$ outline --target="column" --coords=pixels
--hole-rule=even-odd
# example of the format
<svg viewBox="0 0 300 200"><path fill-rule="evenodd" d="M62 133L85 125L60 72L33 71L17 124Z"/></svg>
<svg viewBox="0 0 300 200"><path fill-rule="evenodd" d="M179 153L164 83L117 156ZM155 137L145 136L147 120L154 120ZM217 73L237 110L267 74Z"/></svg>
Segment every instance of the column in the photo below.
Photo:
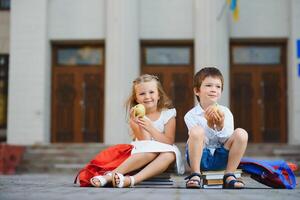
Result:
<svg viewBox="0 0 300 200"><path fill-rule="evenodd" d="M229 48L228 17L228 9L226 6L226 0L221 1L217 0L194 0L195 7L194 5L195 19L194 23L195 41L194 45L195 51L195 72L199 71L202 68L208 66L214 66L218 67L221 71L224 77L225 86L220 103L224 105L229 106L229 71L230 73L229 64Z"/></svg>
<svg viewBox="0 0 300 200"><path fill-rule="evenodd" d="M132 82L139 74L139 25L138 27L139 19L138 11L139 9L139 0L106 0L107 14L106 37L105 46L106 54L105 77L105 101L104 134L104 142L107 144L112 144L128 142L130 141L128 126L126 120L126 114L124 105L126 100L131 92Z"/></svg>
<svg viewBox="0 0 300 200"><path fill-rule="evenodd" d="M11 27L10 50L9 92L8 106L8 131L7 138L9 144L26 144L49 143L50 139L50 79L51 73L49 64L50 62L49 55L49 44L47 34L47 0L27 0L26 2L17 0L11 0Z"/></svg>

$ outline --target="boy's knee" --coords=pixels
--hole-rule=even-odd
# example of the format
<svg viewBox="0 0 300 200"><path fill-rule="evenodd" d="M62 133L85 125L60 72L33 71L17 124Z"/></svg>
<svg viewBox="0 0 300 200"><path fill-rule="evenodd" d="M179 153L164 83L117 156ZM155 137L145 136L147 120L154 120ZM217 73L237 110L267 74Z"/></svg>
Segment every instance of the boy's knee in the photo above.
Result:
<svg viewBox="0 0 300 200"><path fill-rule="evenodd" d="M191 140L204 139L205 135L204 129L203 128L199 126L197 126L193 127L191 130L190 128L189 134L189 138L193 139Z"/></svg>
<svg viewBox="0 0 300 200"><path fill-rule="evenodd" d="M245 142L249 141L248 140L248 133L246 132L247 131L241 128L237 128L235 131L236 136L238 140Z"/></svg>

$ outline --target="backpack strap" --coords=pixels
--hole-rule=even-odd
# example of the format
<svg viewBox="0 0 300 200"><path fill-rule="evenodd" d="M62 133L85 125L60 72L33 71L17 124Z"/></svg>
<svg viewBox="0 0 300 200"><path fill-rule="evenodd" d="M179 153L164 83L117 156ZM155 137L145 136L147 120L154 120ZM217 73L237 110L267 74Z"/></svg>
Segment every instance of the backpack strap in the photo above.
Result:
<svg viewBox="0 0 300 200"><path fill-rule="evenodd" d="M78 177L80 174L84 169L81 169L77 174L75 178L73 183L76 184L77 182Z"/></svg>
<svg viewBox="0 0 300 200"><path fill-rule="evenodd" d="M277 171L278 171L278 176L282 182L284 184L285 188L290 189L294 189L296 186L296 179L294 174L290 168L286 163L282 163L279 167ZM287 171L289 182L286 178L283 173L283 171Z"/></svg>

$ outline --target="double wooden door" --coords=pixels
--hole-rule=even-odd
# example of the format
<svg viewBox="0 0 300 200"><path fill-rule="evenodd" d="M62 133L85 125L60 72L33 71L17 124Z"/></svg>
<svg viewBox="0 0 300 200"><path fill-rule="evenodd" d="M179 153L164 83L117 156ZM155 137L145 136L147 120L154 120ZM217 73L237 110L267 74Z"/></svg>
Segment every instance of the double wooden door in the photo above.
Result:
<svg viewBox="0 0 300 200"><path fill-rule="evenodd" d="M80 46L72 47L61 47L59 46L54 48L54 61L52 81L52 142L103 142L103 132L104 94L104 70L96 54L103 52L94 49L88 50L84 49ZM81 51L87 51L81 54L86 56L87 62L82 61L81 57L76 54ZM90 57L96 57L93 62L86 55L94 51L95 55ZM73 60L77 57L77 62ZM62 52L62 58L59 57ZM63 51L60 52L60 47Z"/></svg>
<svg viewBox="0 0 300 200"><path fill-rule="evenodd" d="M272 51L271 48L279 48L281 53L275 53L280 57L275 60L275 56L269 60L264 60L267 58L262 58L264 62L270 62L272 63L257 64L252 60L252 64L231 63L231 109L234 115L235 123L235 127L241 127L247 130L249 134L249 141L255 143L270 142L283 143L287 141L286 134L286 77L284 61L284 45L273 45L268 44L266 48L270 48L265 50L263 45L257 45L255 46L258 50L253 49L249 51L256 52L254 51L264 53L258 49L261 48L265 51ZM245 56L247 51L246 49L243 55ZM268 57L268 53L265 52L267 57Z"/></svg>
<svg viewBox="0 0 300 200"><path fill-rule="evenodd" d="M192 87L193 81L194 70L193 61L193 47L191 43L182 42L177 43L145 42L142 48L142 67L141 72L158 76L163 88L169 97L170 97L177 112L176 121L176 142L186 142L188 137L188 131L184 121L184 116L194 105L194 96ZM182 57L179 59L177 58Z"/></svg>

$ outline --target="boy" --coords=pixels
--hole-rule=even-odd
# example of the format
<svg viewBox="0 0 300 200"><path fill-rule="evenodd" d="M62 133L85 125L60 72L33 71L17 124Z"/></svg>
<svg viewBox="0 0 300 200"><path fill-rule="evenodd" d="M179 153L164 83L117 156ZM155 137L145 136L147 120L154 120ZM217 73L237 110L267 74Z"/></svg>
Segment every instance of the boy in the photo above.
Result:
<svg viewBox="0 0 300 200"><path fill-rule="evenodd" d="M248 135L246 131L240 128L234 130L233 121L233 116L230 110L226 106L217 105L217 101L220 99L223 88L224 79L221 73L217 68L211 67L206 67L197 72L194 78L193 90L199 103L185 115L184 119L189 131L189 136L186 148L186 158L189 165L190 165L192 174L184 179L188 179L186 183L187 188L201 188L201 179L200 170L225 170L225 174L223 180L223 188L238 189L244 188L244 183L241 181L236 179L234 173L238 166L247 146Z"/></svg>

